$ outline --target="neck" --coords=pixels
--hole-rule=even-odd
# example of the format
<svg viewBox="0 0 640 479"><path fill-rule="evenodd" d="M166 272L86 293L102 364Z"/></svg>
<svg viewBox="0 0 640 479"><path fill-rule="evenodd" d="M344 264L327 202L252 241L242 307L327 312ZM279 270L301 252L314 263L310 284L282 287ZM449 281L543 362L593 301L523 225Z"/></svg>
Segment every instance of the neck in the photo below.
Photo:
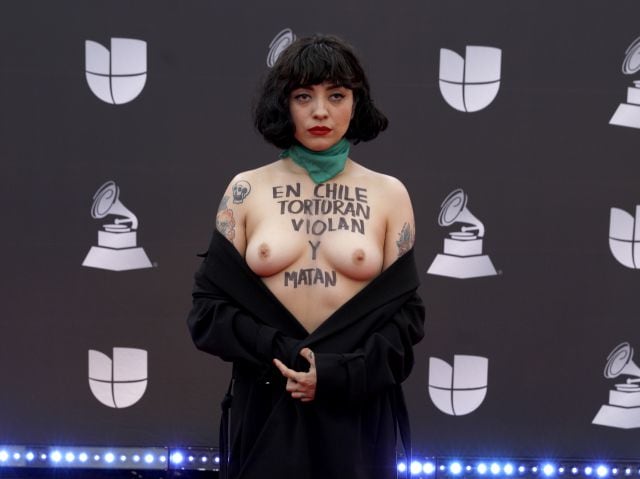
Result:
<svg viewBox="0 0 640 479"><path fill-rule="evenodd" d="M313 181L317 184L325 182L333 178L343 171L348 157L350 146L349 142L343 138L337 143L326 150L320 151L313 151L297 143L288 149L282 152L281 158L289 157L298 165L305 169Z"/></svg>

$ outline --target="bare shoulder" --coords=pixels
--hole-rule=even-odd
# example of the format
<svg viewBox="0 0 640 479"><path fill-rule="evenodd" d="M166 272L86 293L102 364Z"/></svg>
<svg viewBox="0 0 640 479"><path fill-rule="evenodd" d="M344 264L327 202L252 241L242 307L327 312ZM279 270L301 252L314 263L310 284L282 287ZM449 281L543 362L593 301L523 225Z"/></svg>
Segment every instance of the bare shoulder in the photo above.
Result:
<svg viewBox="0 0 640 479"><path fill-rule="evenodd" d="M245 231L247 216L260 194L260 190L265 187L265 182L273 175L274 163L272 163L258 168L237 173L230 181L220 201L216 216L216 229L226 237L243 255L246 244L246 235Z"/></svg>
<svg viewBox="0 0 640 479"><path fill-rule="evenodd" d="M411 250L415 242L415 221L410 197L407 188L398 178L371 170L358 165L353 174L361 176L369 186L369 197L375 200L377 206L381 212L385 222L384 256L383 269L387 268L400 257Z"/></svg>
<svg viewBox="0 0 640 479"><path fill-rule="evenodd" d="M406 202L410 202L409 193L402 181L395 177L369 169L359 164L354 163L354 171L355 175L365 178L378 195L382 195L390 200Z"/></svg>

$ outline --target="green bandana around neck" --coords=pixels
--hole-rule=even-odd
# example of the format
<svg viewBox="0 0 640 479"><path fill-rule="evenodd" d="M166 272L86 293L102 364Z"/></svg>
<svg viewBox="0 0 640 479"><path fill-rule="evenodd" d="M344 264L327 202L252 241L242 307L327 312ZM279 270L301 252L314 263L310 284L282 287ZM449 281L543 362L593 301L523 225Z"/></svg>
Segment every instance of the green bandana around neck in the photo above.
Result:
<svg viewBox="0 0 640 479"><path fill-rule="evenodd" d="M339 174L344 169L350 148L350 142L344 138L336 144L324 151L313 151L297 143L281 153L279 158L285 158L290 157L297 164L305 169L316 184L324 183Z"/></svg>

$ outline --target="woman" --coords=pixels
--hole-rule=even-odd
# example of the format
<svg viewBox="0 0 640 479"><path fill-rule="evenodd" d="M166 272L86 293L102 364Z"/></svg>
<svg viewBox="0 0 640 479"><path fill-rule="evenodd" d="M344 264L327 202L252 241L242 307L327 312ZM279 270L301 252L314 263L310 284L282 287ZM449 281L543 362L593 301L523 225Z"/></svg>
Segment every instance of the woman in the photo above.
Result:
<svg viewBox="0 0 640 479"><path fill-rule="evenodd" d="M400 385L414 366L412 348L423 336L424 307L416 293L418 279L413 259L414 221L409 195L400 181L365 168L348 157L350 142L373 140L388 122L371 100L368 82L352 48L333 36L314 36L297 40L283 52L265 80L255 111L255 125L267 141L284 150L277 161L237 175L230 183L219 206L214 235L202 265L196 274L194 304L188 322L196 347L234 363L232 381L223 405L220 446L222 477L247 479L284 477L321 478L391 478L396 476L396 428L399 423L404 442L408 437L406 413Z"/></svg>

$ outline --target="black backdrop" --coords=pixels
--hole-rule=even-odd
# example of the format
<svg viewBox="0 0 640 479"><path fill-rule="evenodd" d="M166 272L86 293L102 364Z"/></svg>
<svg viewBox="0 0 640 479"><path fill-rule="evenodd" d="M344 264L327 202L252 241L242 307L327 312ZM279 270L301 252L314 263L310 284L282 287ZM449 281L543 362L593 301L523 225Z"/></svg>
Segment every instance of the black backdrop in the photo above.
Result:
<svg viewBox="0 0 640 479"><path fill-rule="evenodd" d="M44 1L6 0L0 6L0 199L2 204L0 346L0 444L181 445L217 446L218 405L226 388L229 366L194 349L185 325L197 252L206 248L221 193L234 173L274 160L278 153L251 130L250 106L259 78L265 73L270 41L286 27L298 35L320 32L339 34L356 46L367 68L376 101L392 122L389 130L375 141L352 148L352 159L401 179L412 195L417 223L417 255L428 316L426 339L418 346L416 366L406 385L416 451L431 455L499 455L622 458L638 455L638 429L591 424L617 381L602 375L608 354L623 341L640 348L639 271L620 265L609 250L610 209L615 206L633 214L640 201L639 129L608 124L635 77L621 72L626 50L640 34L640 5L635 1L437 1L371 2L359 0L301 3L297 1ZM437 225L441 202L456 187L468 194L468 207L486 226L483 249L496 268L496 275L464 279L426 274L449 229ZM93 194L110 179L120 188L120 201L138 217L137 244L148 256L153 267L119 272L81 266L101 227L115 218L92 219ZM492 103L474 114L457 111L445 102L438 87L440 48L463 54L467 45L501 48L500 90ZM139 39L147 42L147 79L143 90L131 103L107 104L93 94L85 78L85 40L108 46L111 38ZM145 394L131 407L115 409L101 404L89 389L87 351L95 350L111 356L114 346L148 351L148 382ZM452 363L454 354L488 357L488 384L485 401L470 414L454 417L439 410L428 396L429 357Z"/></svg>

